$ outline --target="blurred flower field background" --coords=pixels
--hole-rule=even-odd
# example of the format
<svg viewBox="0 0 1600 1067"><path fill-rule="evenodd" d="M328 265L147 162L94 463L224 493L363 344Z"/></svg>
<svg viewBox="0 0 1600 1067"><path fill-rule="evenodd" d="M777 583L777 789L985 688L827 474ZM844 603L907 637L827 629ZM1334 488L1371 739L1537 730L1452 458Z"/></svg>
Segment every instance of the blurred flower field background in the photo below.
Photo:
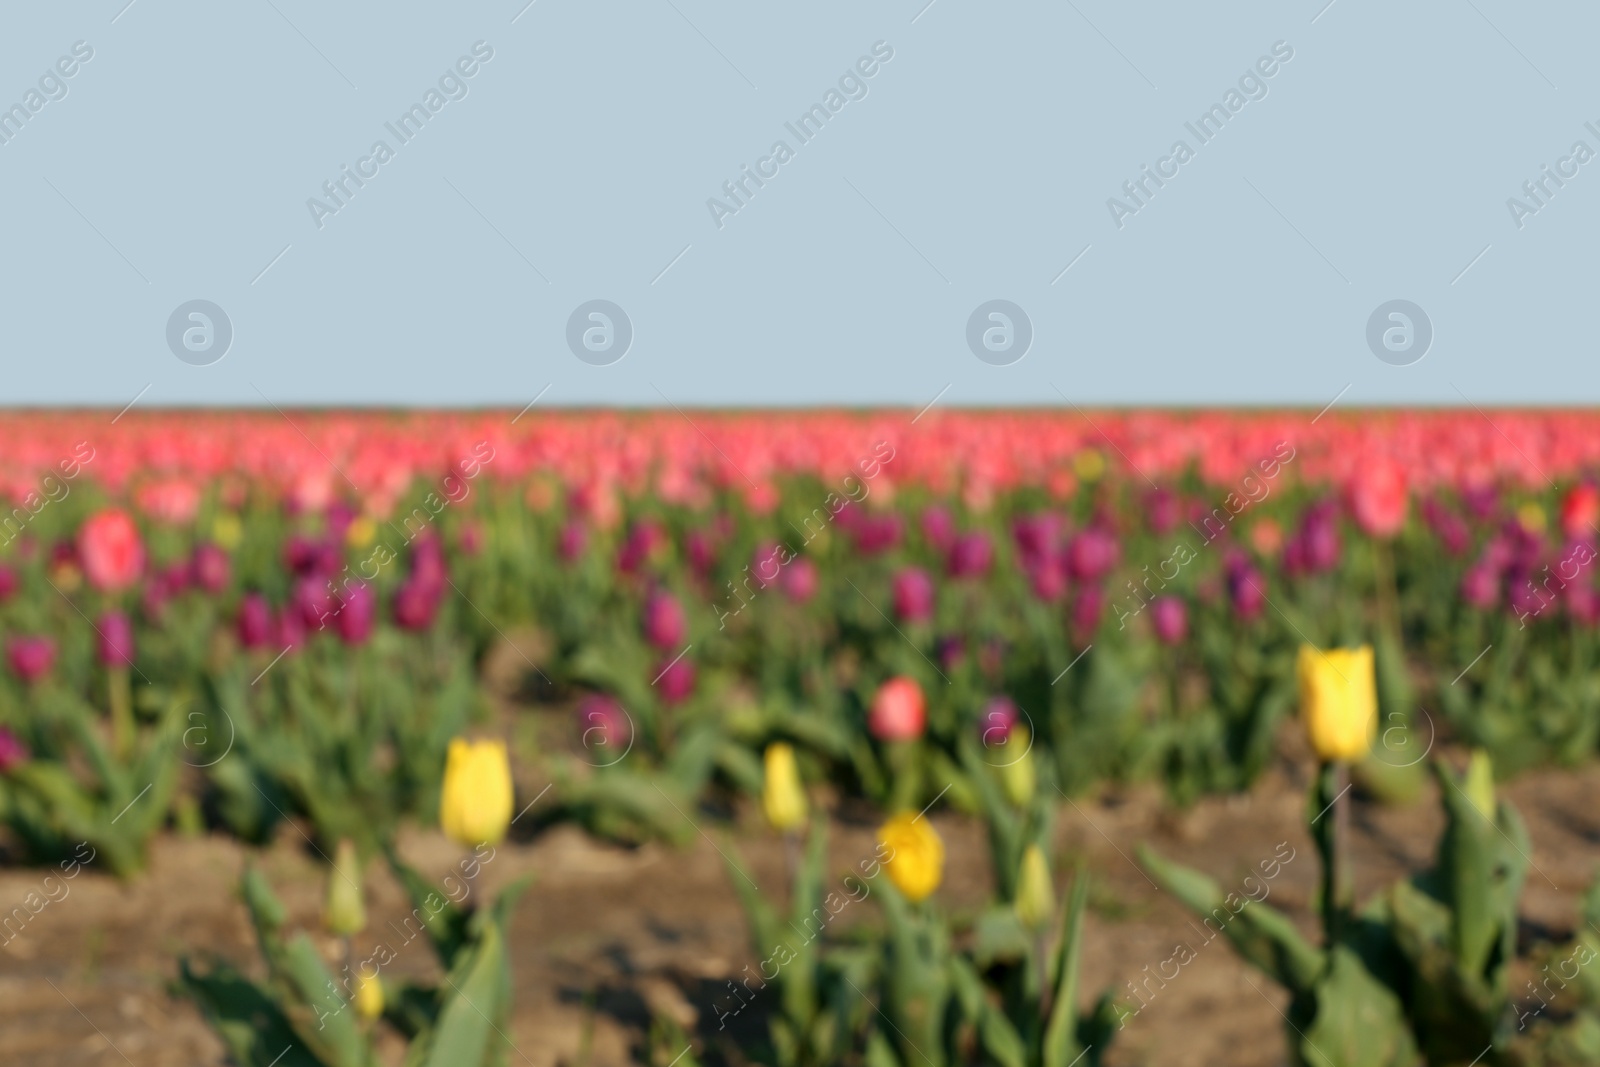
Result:
<svg viewBox="0 0 1600 1067"><path fill-rule="evenodd" d="M206 1020L218 1060L258 1067L609 1062L586 1037L558 1056L521 1050L529 1024L515 974L538 949L511 933L518 914L541 908L541 869L485 893L473 879L497 856L575 832L618 854L707 852L739 906L716 920L749 940L697 1013L650 1010L626 1055L646 1063L936 1065L1172 1062L1137 1043L1144 1012L1212 938L1249 966L1283 1023L1251 1062L1344 1065L1600 1064L1600 892L1587 881L1600 854L1567 857L1584 876L1557 887L1507 789L1593 768L1600 739L1600 417L1581 412L524 412L469 413L17 413L0 425L0 816L6 865L58 881L88 875L135 888L160 841L222 837L263 858L289 840L313 869L314 915L282 903L305 895L250 859L228 887L254 934L248 959L220 957L203 939L171 947L162 975L172 1001ZM1285 787L1303 793L1302 854L1266 838L1228 847L1251 857L1244 883L1178 864L1143 837L1112 840L1112 857L1193 917L1189 940L1117 966L1103 989L1084 979L1111 874L1063 826L1134 791L1156 795L1161 820ZM1375 888L1353 861L1352 835L1404 810L1427 812L1402 876ZM430 967L390 968L367 912L381 883L409 903L400 929L430 945ZM1315 886L1297 913L1264 902L1285 866ZM1566 922L1530 921L1524 891L1558 891ZM22 899L0 909L7 944L42 911ZM445 882L418 871L417 850L451 857ZM832 845L865 827L871 843L845 864ZM975 881L981 899L943 900L956 880ZM773 848L758 872L744 853Z"/></svg>

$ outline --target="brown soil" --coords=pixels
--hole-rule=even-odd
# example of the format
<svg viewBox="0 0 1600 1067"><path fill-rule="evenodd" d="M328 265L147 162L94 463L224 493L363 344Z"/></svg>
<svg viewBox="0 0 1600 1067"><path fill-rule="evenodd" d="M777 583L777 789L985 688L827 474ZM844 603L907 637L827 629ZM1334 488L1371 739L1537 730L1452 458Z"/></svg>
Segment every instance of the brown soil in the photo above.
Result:
<svg viewBox="0 0 1600 1067"><path fill-rule="evenodd" d="M655 845L630 850L596 842L568 825L502 847L480 876L477 892L493 892L525 871L537 876L514 921L515 1014L510 1034L527 1065L581 1064L618 1064L644 1061L651 1014L676 1018L692 1036L701 1061L741 1063L727 1034L747 1040L765 1028L759 999L720 1033L713 1005L734 972L751 962L742 916L718 852L724 829L696 812L703 830L682 851ZM191 1005L167 995L180 953L218 953L254 970L253 938L235 887L243 863L253 855L287 903L293 923L316 929L324 868L291 827L270 848L255 854L229 839L168 836L156 842L148 872L124 886L90 869L70 884L70 895L45 907L0 953L0 1062L18 1065L208 1065L224 1063L221 1047ZM1271 884L1270 903L1290 911L1308 932L1317 861L1304 829L1303 784L1289 780L1294 764L1284 763L1246 796L1208 800L1176 813L1153 790L1119 791L1061 806L1063 857L1085 859L1096 881L1087 928L1085 995L1140 979L1185 939L1199 955L1153 995L1117 1038L1113 1064L1262 1066L1285 1063L1280 1012L1287 999L1265 977L1242 966L1222 940L1202 947L1185 913L1153 887L1131 860L1141 840L1234 886L1284 841L1296 854ZM1591 800L1600 790L1600 766L1530 775L1503 789L1527 820L1534 847L1522 915L1532 931L1561 936L1576 922L1575 903L1600 857L1600 819ZM1427 863L1441 819L1427 794L1413 806L1388 809L1357 801L1353 829L1354 867L1362 896ZM932 815L949 848L948 881L939 898L952 910L974 907L987 893L987 857L980 824L956 815ZM782 847L746 812L733 840L762 885L777 885L783 869ZM436 833L411 833L401 849L426 875L443 878L459 852ZM371 876L369 944L407 911L397 885L375 869ZM839 872L871 851L872 827L858 820L835 820L831 837L834 865ZM10 869L0 872L0 913L38 889L46 870ZM398 972L426 972L433 964L428 950L418 943L399 948ZM847 920L877 920L870 900ZM666 1064L678 1050L659 1048L654 1062Z"/></svg>

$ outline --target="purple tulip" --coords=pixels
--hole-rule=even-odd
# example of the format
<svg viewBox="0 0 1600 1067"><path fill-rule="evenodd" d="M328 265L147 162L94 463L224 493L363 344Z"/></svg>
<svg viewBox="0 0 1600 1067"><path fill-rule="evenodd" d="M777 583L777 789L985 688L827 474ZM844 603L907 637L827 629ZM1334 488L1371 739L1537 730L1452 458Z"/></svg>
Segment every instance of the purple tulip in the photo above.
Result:
<svg viewBox="0 0 1600 1067"><path fill-rule="evenodd" d="M658 649L669 651L680 648L687 631L686 614L680 602L669 592L657 590L647 598L642 610L642 628L647 641Z"/></svg>
<svg viewBox="0 0 1600 1067"><path fill-rule="evenodd" d="M943 671L948 672L953 672L960 668L965 660L967 652L965 641L961 636L950 635L940 638L936 643L936 656Z"/></svg>
<svg viewBox="0 0 1600 1067"><path fill-rule="evenodd" d="M647 521L641 521L633 526L618 553L617 568L621 573L632 574L640 570L665 540L664 535L655 523Z"/></svg>
<svg viewBox="0 0 1600 1067"><path fill-rule="evenodd" d="M1151 531L1159 535L1165 535L1176 527L1181 518L1181 501L1173 491L1163 486L1147 492L1145 499L1145 513Z"/></svg>
<svg viewBox="0 0 1600 1067"><path fill-rule="evenodd" d="M299 613L287 606L278 614L275 636L276 644L286 650L301 647L306 641L306 629Z"/></svg>
<svg viewBox="0 0 1600 1067"><path fill-rule="evenodd" d="M14 594L18 586L18 579L13 567L0 565L0 602L7 600Z"/></svg>
<svg viewBox="0 0 1600 1067"><path fill-rule="evenodd" d="M1492 517L1499 508L1499 491L1494 485L1485 485L1466 489L1462 495L1469 512L1473 517L1481 521Z"/></svg>
<svg viewBox="0 0 1600 1067"><path fill-rule="evenodd" d="M580 519L571 519L563 527L560 535L559 550L562 559L567 562L574 562L584 554L588 540L587 525Z"/></svg>
<svg viewBox="0 0 1600 1067"><path fill-rule="evenodd" d="M878 515L866 515L855 520L853 532L857 549L864 555L874 555L888 550L899 544L902 536L902 524L898 514L889 513Z"/></svg>
<svg viewBox="0 0 1600 1067"><path fill-rule="evenodd" d="M438 539L430 536L417 542L413 550L410 575L411 580L433 589L442 588L446 581L446 572L445 559L442 546Z"/></svg>
<svg viewBox="0 0 1600 1067"><path fill-rule="evenodd" d="M1524 623L1541 614L1550 601L1527 572L1517 569L1508 576L1508 606L1512 613L1523 619Z"/></svg>
<svg viewBox="0 0 1600 1067"><path fill-rule="evenodd" d="M934 587L932 578L923 569L916 567L907 567L896 573L892 581L892 590L894 613L903 621L915 623L925 621L932 615L934 603Z"/></svg>
<svg viewBox="0 0 1600 1067"><path fill-rule="evenodd" d="M1046 602L1053 602L1060 599L1065 593L1068 585L1065 566L1058 558L1046 558L1032 569L1029 575L1034 595L1039 599Z"/></svg>
<svg viewBox="0 0 1600 1067"><path fill-rule="evenodd" d="M1105 599L1102 590L1095 586L1084 586L1079 592L1073 603L1071 617L1074 634L1081 641L1092 635L1098 626L1103 612Z"/></svg>
<svg viewBox="0 0 1600 1067"><path fill-rule="evenodd" d="M785 550L776 543L762 543L754 550L748 569L749 574L765 589L780 578Z"/></svg>
<svg viewBox="0 0 1600 1067"><path fill-rule="evenodd" d="M1568 615L1584 626L1593 626L1600 622L1600 594L1590 580L1583 580L1572 584L1565 592Z"/></svg>
<svg viewBox="0 0 1600 1067"><path fill-rule="evenodd" d="M289 570L298 575L307 575L315 573L319 568L321 560L321 542L300 533L294 533L286 540L284 548L285 563Z"/></svg>
<svg viewBox="0 0 1600 1067"><path fill-rule="evenodd" d="M671 704L679 703L688 697L693 690L696 679L696 673L693 662L685 658L680 658L662 667L657 668L658 677L655 684L665 701Z"/></svg>
<svg viewBox="0 0 1600 1067"><path fill-rule="evenodd" d="M1012 731L1019 721L1019 714L1013 700L1004 696L999 696L991 699L986 703L980 717L979 726L981 743L988 748L1002 745L1009 739Z"/></svg>
<svg viewBox="0 0 1600 1067"><path fill-rule="evenodd" d="M1069 573L1074 578L1091 581L1100 577L1115 567L1120 557L1120 545L1110 533L1098 527L1089 527L1073 538L1067 549L1066 560Z"/></svg>
<svg viewBox="0 0 1600 1067"><path fill-rule="evenodd" d="M337 610L338 605L325 579L318 575L308 575L296 581L291 593L291 606L298 615L303 628L308 631L326 627L328 618Z"/></svg>
<svg viewBox="0 0 1600 1067"><path fill-rule="evenodd" d="M442 590L437 586L431 585L412 576L407 578L396 591L393 606L393 613L396 624L402 628L411 631L425 631L432 626L442 596Z"/></svg>
<svg viewBox="0 0 1600 1067"><path fill-rule="evenodd" d="M5 774L31 758L31 753L27 745L10 728L0 727L0 774Z"/></svg>
<svg viewBox="0 0 1600 1067"><path fill-rule="evenodd" d="M241 602L236 624L240 644L247 649L259 648L269 644L272 638L273 624L272 609L262 594L253 592L245 595Z"/></svg>
<svg viewBox="0 0 1600 1067"><path fill-rule="evenodd" d="M229 582L231 567L227 553L217 545L207 542L202 542L195 547L191 562L191 570L195 583L206 592L214 594L222 592Z"/></svg>
<svg viewBox="0 0 1600 1067"><path fill-rule="evenodd" d="M943 554L950 549L955 539L955 526L949 510L942 505L934 504L926 508L921 515L920 525L923 537L927 544L937 552Z"/></svg>
<svg viewBox="0 0 1600 1067"><path fill-rule="evenodd" d="M1167 645L1175 645L1184 641L1188 633L1188 615L1186 603L1180 598L1175 596L1162 596L1155 599L1151 605L1153 627L1158 640Z"/></svg>
<svg viewBox="0 0 1600 1067"><path fill-rule="evenodd" d="M716 546L711 536L704 531L698 529L689 532L685 543L686 553L691 567L697 575L704 577L708 575L716 563Z"/></svg>
<svg viewBox="0 0 1600 1067"><path fill-rule="evenodd" d="M110 669L124 669L132 665L134 657L134 636L131 621L123 611L114 610L106 612L101 616L97 625L99 639L98 646L98 657L102 665Z"/></svg>
<svg viewBox="0 0 1600 1067"><path fill-rule="evenodd" d="M334 618L334 626L341 640L347 645L356 646L364 643L371 637L376 613L376 597L369 584L360 583L346 589L342 598L343 602Z"/></svg>
<svg viewBox="0 0 1600 1067"><path fill-rule="evenodd" d="M7 647L8 662L13 672L25 683L36 683L51 671L56 655L56 645L53 639L43 636L17 636L12 638Z"/></svg>
<svg viewBox="0 0 1600 1067"><path fill-rule="evenodd" d="M1498 602L1500 594L1500 578L1495 568L1482 562L1470 566L1464 573L1461 582L1461 597L1469 604L1481 610L1488 610Z"/></svg>
<svg viewBox="0 0 1600 1067"><path fill-rule="evenodd" d="M1242 552L1229 557L1225 564L1227 586L1233 610L1236 616L1243 621L1252 621L1262 613L1266 603L1266 595L1263 588L1265 579Z"/></svg>
<svg viewBox="0 0 1600 1067"><path fill-rule="evenodd" d="M1012 536L1017 549L1021 566L1026 570L1034 570L1047 560L1053 557L1060 536L1062 523L1059 516L1050 512L1018 517L1012 524Z"/></svg>
<svg viewBox="0 0 1600 1067"><path fill-rule="evenodd" d="M975 531L959 538L949 552L947 571L952 578L983 577L992 566L993 548L991 540L985 532Z"/></svg>
<svg viewBox="0 0 1600 1067"><path fill-rule="evenodd" d="M801 556L795 559L785 568L781 576L781 586L786 596L794 603L801 604L808 602L815 594L818 584L818 571L816 565L810 558Z"/></svg>

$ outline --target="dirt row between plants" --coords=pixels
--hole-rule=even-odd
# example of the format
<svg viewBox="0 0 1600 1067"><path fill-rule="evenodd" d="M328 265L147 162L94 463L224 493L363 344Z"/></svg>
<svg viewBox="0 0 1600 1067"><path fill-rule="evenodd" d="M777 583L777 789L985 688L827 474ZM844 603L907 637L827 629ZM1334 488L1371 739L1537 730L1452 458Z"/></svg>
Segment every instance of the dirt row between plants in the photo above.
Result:
<svg viewBox="0 0 1600 1067"><path fill-rule="evenodd" d="M694 811L699 830L686 848L609 846L565 825L501 847L479 876L473 893L492 892L526 871L537 876L513 923L515 1011L509 1034L518 1049L510 1061L537 1066L647 1062L650 1017L672 1017L692 1036L702 1062L735 1064L765 1029L763 1000L719 1020L735 1004L725 983L754 958L721 855L728 827ZM324 867L297 830L287 826L269 849L255 853L224 837L159 839L146 874L123 886L90 868L61 888L42 889L45 869L0 870L0 914L54 894L0 949L0 1062L16 1065L174 1067L225 1063L221 1046L192 1006L167 994L179 954L217 954L257 973L252 931L234 889L245 861L259 862L289 908L291 924L317 930ZM1086 930L1085 998L1112 984L1137 1005L1127 982L1141 983L1143 1008L1127 1018L1110 1056L1112 1064L1265 1066L1285 1063L1281 991L1239 963L1222 939L1206 945L1197 925L1147 880L1132 860L1141 840L1237 889L1266 860L1294 853L1269 883L1267 903L1289 910L1307 932L1318 866L1304 827L1303 785L1285 762L1246 796L1207 799L1176 813L1152 790L1118 791L1061 803L1063 862L1084 859L1095 880ZM1531 774L1502 790L1523 812L1534 844L1522 913L1529 932L1561 936L1576 922L1576 902L1600 859L1600 767ZM1428 862L1442 820L1430 793L1410 808L1385 809L1358 800L1353 821L1354 868L1362 897ZM952 911L974 909L988 894L988 859L980 823L942 812L931 817L948 844L949 868L938 901ZM434 963L422 941L405 944L401 922L409 907L386 872L370 875L370 929L357 940L359 957L384 938L399 957L390 974L427 973ZM747 810L731 838L763 887L781 884L783 848ZM865 813L834 818L829 842L838 873L872 850L872 823ZM443 879L459 850L435 833L410 833L401 849L426 875ZM1154 975L1182 941L1195 953L1170 982ZM870 900L839 916L841 924L878 919ZM337 956L335 939L315 933L331 960ZM654 1061L665 1065L678 1050L656 1047Z"/></svg>

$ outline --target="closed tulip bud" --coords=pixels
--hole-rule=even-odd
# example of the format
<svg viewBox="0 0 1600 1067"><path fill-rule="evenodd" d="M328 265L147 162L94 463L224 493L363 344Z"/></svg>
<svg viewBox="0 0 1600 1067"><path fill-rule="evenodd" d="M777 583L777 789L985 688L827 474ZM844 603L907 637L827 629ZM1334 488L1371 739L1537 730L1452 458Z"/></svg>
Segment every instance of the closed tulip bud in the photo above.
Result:
<svg viewBox="0 0 1600 1067"><path fill-rule="evenodd" d="M889 849L889 856L883 866L895 886L910 902L919 902L933 893L942 881L944 858L944 844L928 820L903 812L891 819L878 830L878 841Z"/></svg>
<svg viewBox="0 0 1600 1067"><path fill-rule="evenodd" d="M482 844L496 845L504 838L510 822L513 802L511 774L504 742L499 740L471 741L457 737L450 742L441 790L440 817L442 829L457 842L470 847Z"/></svg>
<svg viewBox="0 0 1600 1067"><path fill-rule="evenodd" d="M922 736L926 721L925 702L921 688L915 680L904 676L898 676L885 682L876 693L868 715L868 731L877 739L884 742L913 740Z"/></svg>
<svg viewBox="0 0 1600 1067"><path fill-rule="evenodd" d="M788 744L779 742L768 745L764 754L764 779L762 793L762 804L766 818L775 829L784 832L793 830L805 822L807 815L807 800L792 747Z"/></svg>
<svg viewBox="0 0 1600 1067"><path fill-rule="evenodd" d="M134 636L131 622L126 614L120 611L113 610L102 614L96 627L99 639L97 650L99 660L103 666L113 669L124 669L132 664L134 653Z"/></svg>
<svg viewBox="0 0 1600 1067"><path fill-rule="evenodd" d="M1021 862L1014 905L1015 914L1024 927L1031 931L1040 931L1048 925L1056 910L1056 899L1049 867L1042 851L1036 843L1026 847Z"/></svg>
<svg viewBox="0 0 1600 1067"><path fill-rule="evenodd" d="M382 1014L385 1004L384 995L379 978L375 975L369 978L357 973L352 998L357 1014L362 1020L370 1022Z"/></svg>
<svg viewBox="0 0 1600 1067"><path fill-rule="evenodd" d="M273 620L271 606L260 593L249 593L242 599L236 623L240 643L246 648L260 648L270 643L273 637Z"/></svg>
<svg viewBox="0 0 1600 1067"><path fill-rule="evenodd" d="M892 596L895 614L901 621L912 623L925 621L932 615L934 604L934 586L931 578L926 571L917 567L909 567L897 572L892 581Z"/></svg>
<svg viewBox="0 0 1600 1067"><path fill-rule="evenodd" d="M1495 820L1497 804L1495 794L1492 763L1488 752L1482 749L1474 749L1470 755L1464 782L1464 792L1478 812L1492 824Z"/></svg>
<svg viewBox="0 0 1600 1067"><path fill-rule="evenodd" d="M328 888L323 923L331 933L341 936L350 936L360 932L367 925L363 897L361 868L357 852L352 841L343 838L338 844L328 878Z"/></svg>
<svg viewBox="0 0 1600 1067"><path fill-rule="evenodd" d="M1301 645L1296 664L1301 709L1311 746L1322 762L1351 762L1363 758L1370 750L1376 730L1377 702L1373 650L1370 646L1321 652L1309 645Z"/></svg>
<svg viewBox="0 0 1600 1067"><path fill-rule="evenodd" d="M1015 807L1024 808L1034 799L1036 785L1036 772L1031 752L1031 737L1026 725L1017 724L1011 731L1000 757L1006 761L999 765L1001 784L1008 798Z"/></svg>

